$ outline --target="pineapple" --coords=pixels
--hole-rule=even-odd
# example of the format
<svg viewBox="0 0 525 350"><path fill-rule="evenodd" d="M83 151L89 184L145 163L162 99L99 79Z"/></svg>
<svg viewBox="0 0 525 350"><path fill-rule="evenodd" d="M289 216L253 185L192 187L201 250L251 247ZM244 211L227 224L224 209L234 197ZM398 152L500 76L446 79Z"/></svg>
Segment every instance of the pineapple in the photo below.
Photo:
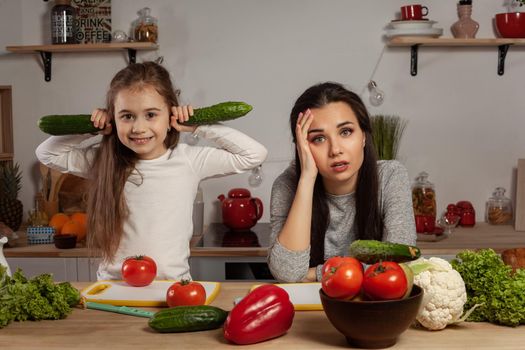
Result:
<svg viewBox="0 0 525 350"><path fill-rule="evenodd" d="M18 195L21 188L21 183L22 175L18 164L13 165L5 163L7 164L0 165L0 222L4 223L14 231L18 230L22 221L23 215L23 203L18 199Z"/></svg>

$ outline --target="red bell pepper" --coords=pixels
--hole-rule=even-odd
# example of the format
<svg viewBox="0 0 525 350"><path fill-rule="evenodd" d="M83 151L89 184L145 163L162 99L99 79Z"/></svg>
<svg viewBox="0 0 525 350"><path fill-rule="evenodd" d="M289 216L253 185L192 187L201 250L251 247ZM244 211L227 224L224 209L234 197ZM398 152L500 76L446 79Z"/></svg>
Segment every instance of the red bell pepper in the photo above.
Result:
<svg viewBox="0 0 525 350"><path fill-rule="evenodd" d="M239 302L230 312L224 324L224 337L229 341L238 344L251 344L277 337L285 333L291 327L295 312L294 307L290 300L287 292L283 289L271 284L260 286L252 291Z"/></svg>

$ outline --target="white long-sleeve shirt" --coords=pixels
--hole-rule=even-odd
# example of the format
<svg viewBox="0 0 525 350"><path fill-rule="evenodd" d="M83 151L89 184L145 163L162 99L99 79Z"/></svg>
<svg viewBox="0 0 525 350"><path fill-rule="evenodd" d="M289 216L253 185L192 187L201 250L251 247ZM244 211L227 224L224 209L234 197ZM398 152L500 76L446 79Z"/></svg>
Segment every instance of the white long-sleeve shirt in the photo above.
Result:
<svg viewBox="0 0 525 350"><path fill-rule="evenodd" d="M188 259L190 255L189 243L193 230L192 217L193 203L199 182L206 178L242 172L257 166L265 160L268 152L264 146L241 132L223 125L198 126L194 133L198 136L214 142L219 148L211 147L191 146L181 143L157 159L137 161L136 169L143 177L142 183L134 170L124 187L124 191L129 213L124 222L121 241L112 263L102 262L99 266L97 274L98 280L121 279L121 266L124 258L135 255L148 255L157 262L157 279L173 279L190 278ZM101 138L82 135L69 135L67 136L53 136L44 141L36 150L37 157L44 164L65 173L70 173L87 178L89 163L94 154L93 148L86 146Z"/></svg>

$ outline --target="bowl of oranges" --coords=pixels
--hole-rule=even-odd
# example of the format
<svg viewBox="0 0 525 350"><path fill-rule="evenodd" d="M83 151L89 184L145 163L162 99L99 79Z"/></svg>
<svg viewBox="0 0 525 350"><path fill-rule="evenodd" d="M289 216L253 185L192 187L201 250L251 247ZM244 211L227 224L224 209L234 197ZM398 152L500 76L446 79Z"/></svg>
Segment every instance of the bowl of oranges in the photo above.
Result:
<svg viewBox="0 0 525 350"><path fill-rule="evenodd" d="M53 215L49 221L49 226L55 230L54 239L55 246L60 249L65 249L74 248L78 242L85 240L87 232L87 217L85 212L79 212L68 214L60 212Z"/></svg>

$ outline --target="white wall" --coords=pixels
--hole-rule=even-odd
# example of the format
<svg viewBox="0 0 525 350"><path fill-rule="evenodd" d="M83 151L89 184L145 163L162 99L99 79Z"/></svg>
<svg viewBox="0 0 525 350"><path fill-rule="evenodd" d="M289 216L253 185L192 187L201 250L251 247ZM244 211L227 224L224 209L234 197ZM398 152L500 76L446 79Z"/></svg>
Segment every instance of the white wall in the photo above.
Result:
<svg viewBox="0 0 525 350"><path fill-rule="evenodd" d="M436 25L445 29L444 37L451 37L450 27L457 19L455 1L440 1L294 0L162 0L150 1L112 0L113 29L127 30L140 8L147 5L159 20L159 52L138 52L138 61L151 60L161 55L177 86L182 89L182 102L203 106L227 100L245 100L254 106L254 111L247 117L229 123L265 144L269 150L269 159L263 166L265 177L263 185L250 191L264 200L266 212L262 220L267 222L271 184L292 157L288 124L289 111L298 95L313 83L329 80L338 80L368 99L364 89L381 55L384 45L384 27L399 12L399 6L409 3L423 3L430 8L430 19L438 21ZM505 76L497 76L497 48L432 48L422 47L419 56L419 74L413 78L409 73L409 48L386 48L373 77L388 96L381 107L370 107L371 114L398 114L409 121L399 154L413 179L421 170L427 171L436 186L439 211L452 201L472 200L480 221L483 217L485 202L497 185L513 190L517 159L525 157L523 79L525 75L525 54L524 49L511 47L507 56ZM21 196L26 209L31 208L39 184L34 149L46 137L35 125L39 117L46 114L89 113L95 106L102 106L107 86L112 76L127 63L125 53L54 54L52 82L44 82L40 59L37 55L16 55L5 52L5 46L49 43L48 12L52 4L34 0L0 0L0 85L13 85L15 157L24 170L24 184ZM247 174L208 181L204 184L207 222L219 221L215 197L233 187L248 187ZM493 38L492 19L495 13L504 12L503 1L475 0L473 18L481 24L477 38Z"/></svg>

